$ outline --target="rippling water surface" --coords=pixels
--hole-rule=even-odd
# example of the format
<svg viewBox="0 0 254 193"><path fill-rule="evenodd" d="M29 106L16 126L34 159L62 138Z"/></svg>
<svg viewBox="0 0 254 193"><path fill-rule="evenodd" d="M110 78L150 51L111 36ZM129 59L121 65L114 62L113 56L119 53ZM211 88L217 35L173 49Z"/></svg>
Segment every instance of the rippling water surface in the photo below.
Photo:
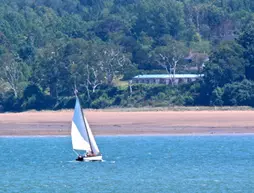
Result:
<svg viewBox="0 0 254 193"><path fill-rule="evenodd" d="M29 192L33 193L37 192L62 193L70 192L111 193L164 193L168 192L181 193L202 193L206 192L220 193L224 192L233 193L250 193L254 192L254 136L152 136L106 137L96 137L96 139L104 157L105 162L74 162L76 156L72 150L70 137L38 137L0 138L0 192Z"/></svg>

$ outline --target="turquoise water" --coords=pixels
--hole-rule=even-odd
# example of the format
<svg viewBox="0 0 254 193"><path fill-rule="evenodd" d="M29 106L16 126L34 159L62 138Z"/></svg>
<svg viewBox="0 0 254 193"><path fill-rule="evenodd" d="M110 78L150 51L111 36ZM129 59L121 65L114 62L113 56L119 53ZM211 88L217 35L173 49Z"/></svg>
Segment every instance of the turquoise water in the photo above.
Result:
<svg viewBox="0 0 254 193"><path fill-rule="evenodd" d="M113 137L96 137L98 144L104 156L105 162L77 162L73 161L76 157L71 148L71 141L69 137L7 138L0 138L0 192L34 193L41 192L57 193L76 192L105 193L165 193L169 192L178 193L250 193L254 192L254 136L145 136Z"/></svg>

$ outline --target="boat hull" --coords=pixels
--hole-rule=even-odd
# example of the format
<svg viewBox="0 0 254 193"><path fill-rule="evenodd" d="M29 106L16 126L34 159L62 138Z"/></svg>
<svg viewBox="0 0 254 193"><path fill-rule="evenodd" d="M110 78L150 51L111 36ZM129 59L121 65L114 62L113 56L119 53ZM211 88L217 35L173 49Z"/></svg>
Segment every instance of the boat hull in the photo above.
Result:
<svg viewBox="0 0 254 193"><path fill-rule="evenodd" d="M85 157L83 158L85 162L86 161L102 161L102 156L95 156L93 157Z"/></svg>
<svg viewBox="0 0 254 193"><path fill-rule="evenodd" d="M101 155L99 156L93 156L89 157L83 156L82 159L78 158L77 157L76 161L83 161L87 162L92 161L102 161L102 156Z"/></svg>

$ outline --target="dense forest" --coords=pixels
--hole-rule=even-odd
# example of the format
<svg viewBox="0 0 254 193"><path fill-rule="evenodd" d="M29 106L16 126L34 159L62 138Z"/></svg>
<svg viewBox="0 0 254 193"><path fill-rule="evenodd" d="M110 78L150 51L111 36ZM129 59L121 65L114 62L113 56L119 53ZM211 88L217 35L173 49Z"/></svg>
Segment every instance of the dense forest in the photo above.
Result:
<svg viewBox="0 0 254 193"><path fill-rule="evenodd" d="M0 112L13 111L52 109L73 108L74 102L74 89L78 90L82 102L85 107L90 108L159 106L194 106L198 105L217 106L236 106L241 105L254 106L254 0L248 0L22 0L0 0ZM200 81L186 84L174 85L160 85L130 84L129 80L134 76L139 74L172 73L203 73L203 77Z"/></svg>

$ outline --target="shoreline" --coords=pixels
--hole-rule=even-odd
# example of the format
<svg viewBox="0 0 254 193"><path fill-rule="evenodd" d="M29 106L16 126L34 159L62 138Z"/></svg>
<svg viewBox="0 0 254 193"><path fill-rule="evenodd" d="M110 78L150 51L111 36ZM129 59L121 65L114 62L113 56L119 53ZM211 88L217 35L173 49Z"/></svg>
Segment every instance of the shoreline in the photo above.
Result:
<svg viewBox="0 0 254 193"><path fill-rule="evenodd" d="M254 133L230 133L212 134L208 134L196 133L194 134L132 134L124 135L126 134L118 135L97 135L94 137L220 137L222 136L231 137L254 136ZM0 135L0 139L3 138L68 138L72 136L68 135Z"/></svg>
<svg viewBox="0 0 254 193"><path fill-rule="evenodd" d="M254 111L137 111L133 112L117 111L101 111L85 111L86 117L95 136L177 136L197 136L204 135L208 136L229 135L254 135ZM15 136L19 137L26 136L47 136L57 136L59 137L70 136L71 123L73 111L69 110L67 111L33 111L18 113L8 113L0 114L0 137L11 136L9 137Z"/></svg>

